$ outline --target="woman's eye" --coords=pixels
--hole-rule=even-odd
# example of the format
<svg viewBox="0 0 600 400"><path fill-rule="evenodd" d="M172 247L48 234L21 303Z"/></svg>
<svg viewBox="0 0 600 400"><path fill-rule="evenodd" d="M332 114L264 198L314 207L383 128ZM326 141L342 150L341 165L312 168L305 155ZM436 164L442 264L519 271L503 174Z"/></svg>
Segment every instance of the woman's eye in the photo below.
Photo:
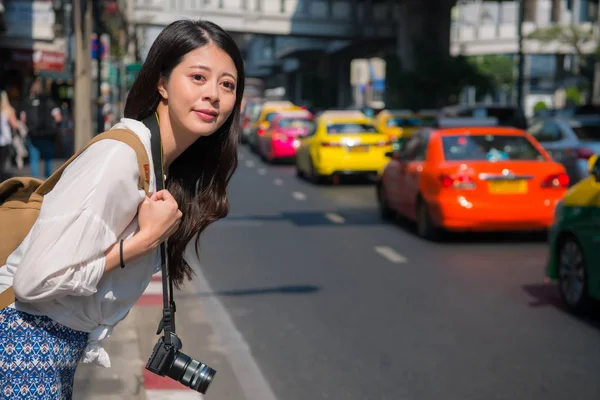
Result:
<svg viewBox="0 0 600 400"><path fill-rule="evenodd" d="M225 87L231 90L234 90L235 88L235 84L231 82L227 81L223 83Z"/></svg>
<svg viewBox="0 0 600 400"><path fill-rule="evenodd" d="M192 76L193 79L197 81L201 81L204 77L203 76L199 74L196 74Z"/></svg>

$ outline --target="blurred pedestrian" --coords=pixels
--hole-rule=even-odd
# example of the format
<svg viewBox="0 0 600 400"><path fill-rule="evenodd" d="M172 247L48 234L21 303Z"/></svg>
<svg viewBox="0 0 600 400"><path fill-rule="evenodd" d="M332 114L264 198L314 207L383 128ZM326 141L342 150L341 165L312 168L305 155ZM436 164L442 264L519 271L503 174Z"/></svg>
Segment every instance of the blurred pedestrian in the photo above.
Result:
<svg viewBox="0 0 600 400"><path fill-rule="evenodd" d="M127 315L160 267L159 245L168 239L169 275L177 288L194 274L183 256L189 243L197 244L201 233L212 223L228 213L227 186L236 167L240 108L244 87L244 69L240 50L229 34L211 22L183 20L168 25L157 37L129 94L125 109L125 117L113 128L126 128L136 133L147 148L151 148L151 132L142 121L155 117L159 125L167 190L156 191L156 179L163 179L159 171L149 170L151 197L138 188L140 174L136 154L128 145L116 140L102 140L92 145L66 169L54 189L44 197L39 216L25 240L8 258L6 265L0 269L0 291L12 285L17 301L0 312L0 381L11 399L71 399L74 373L79 361L110 367L110 360L100 341L110 336L115 325ZM47 351L10 351L15 348L51 349Z"/></svg>
<svg viewBox="0 0 600 400"><path fill-rule="evenodd" d="M13 131L16 131L18 127L15 109L10 104L7 92L3 91L0 94L0 182L8 178L6 174L6 171L10 163L10 159L12 152L12 143Z"/></svg>
<svg viewBox="0 0 600 400"><path fill-rule="evenodd" d="M52 173L52 162L59 133L59 124L63 118L60 109L49 96L43 95L41 79L37 77L33 81L30 87L29 95L25 100L22 107L21 118L26 124L28 129L28 137L27 144L32 176L37 178L40 177L39 166L40 161L43 159L45 167L45 177L49 177Z"/></svg>

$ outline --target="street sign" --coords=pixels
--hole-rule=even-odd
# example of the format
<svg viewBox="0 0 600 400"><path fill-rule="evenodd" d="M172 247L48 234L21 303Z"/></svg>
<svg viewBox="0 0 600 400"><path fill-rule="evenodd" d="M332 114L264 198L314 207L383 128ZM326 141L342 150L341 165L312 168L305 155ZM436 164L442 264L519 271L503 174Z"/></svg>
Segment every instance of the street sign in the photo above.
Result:
<svg viewBox="0 0 600 400"><path fill-rule="evenodd" d="M126 75L126 84L127 88L131 88L138 74L142 67L142 64L138 63L133 63L135 64L130 64L126 65L125 69Z"/></svg>

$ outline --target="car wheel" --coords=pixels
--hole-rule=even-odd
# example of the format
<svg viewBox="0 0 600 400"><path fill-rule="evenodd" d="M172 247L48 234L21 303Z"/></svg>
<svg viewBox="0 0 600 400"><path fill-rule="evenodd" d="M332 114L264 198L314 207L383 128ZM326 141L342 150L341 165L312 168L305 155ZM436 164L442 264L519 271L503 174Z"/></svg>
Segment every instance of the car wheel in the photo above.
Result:
<svg viewBox="0 0 600 400"><path fill-rule="evenodd" d="M430 240L435 240L439 239L440 234L440 230L433 223L430 216L429 211L426 204L424 200L418 200L417 223L417 232L419 236L425 239Z"/></svg>
<svg viewBox="0 0 600 400"><path fill-rule="evenodd" d="M378 182L376 186L377 190L377 196L380 214L381 218L385 220L389 220L393 218L395 213L389 206L386 198L385 189L382 183Z"/></svg>
<svg viewBox="0 0 600 400"><path fill-rule="evenodd" d="M323 183L324 180L322 176L317 173L313 162L312 158L311 156L310 163L310 181L315 184L319 184Z"/></svg>
<svg viewBox="0 0 600 400"><path fill-rule="evenodd" d="M583 312L586 308L589 302L587 276L584 257L582 249L574 236L569 236L561 240L557 250L558 270L558 282L560 294L565 304L571 312L578 313Z"/></svg>
<svg viewBox="0 0 600 400"><path fill-rule="evenodd" d="M305 176L304 172L301 169L299 165L299 162L298 157L296 157L295 162L295 172L297 177L303 179Z"/></svg>

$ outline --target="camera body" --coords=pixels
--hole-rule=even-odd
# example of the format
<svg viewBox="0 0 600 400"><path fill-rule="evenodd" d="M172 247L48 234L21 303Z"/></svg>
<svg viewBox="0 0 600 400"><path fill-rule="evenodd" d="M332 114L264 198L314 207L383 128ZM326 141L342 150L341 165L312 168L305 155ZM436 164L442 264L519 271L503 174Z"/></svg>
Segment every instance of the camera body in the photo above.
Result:
<svg viewBox="0 0 600 400"><path fill-rule="evenodd" d="M165 336L161 336L155 345L151 355L146 365L146 369L160 376L168 376L193 390L205 394L216 372L216 371L199 361L195 360L179 351L182 347L182 343L175 333L171 332L165 332L165 335L169 335L169 343L165 340Z"/></svg>

